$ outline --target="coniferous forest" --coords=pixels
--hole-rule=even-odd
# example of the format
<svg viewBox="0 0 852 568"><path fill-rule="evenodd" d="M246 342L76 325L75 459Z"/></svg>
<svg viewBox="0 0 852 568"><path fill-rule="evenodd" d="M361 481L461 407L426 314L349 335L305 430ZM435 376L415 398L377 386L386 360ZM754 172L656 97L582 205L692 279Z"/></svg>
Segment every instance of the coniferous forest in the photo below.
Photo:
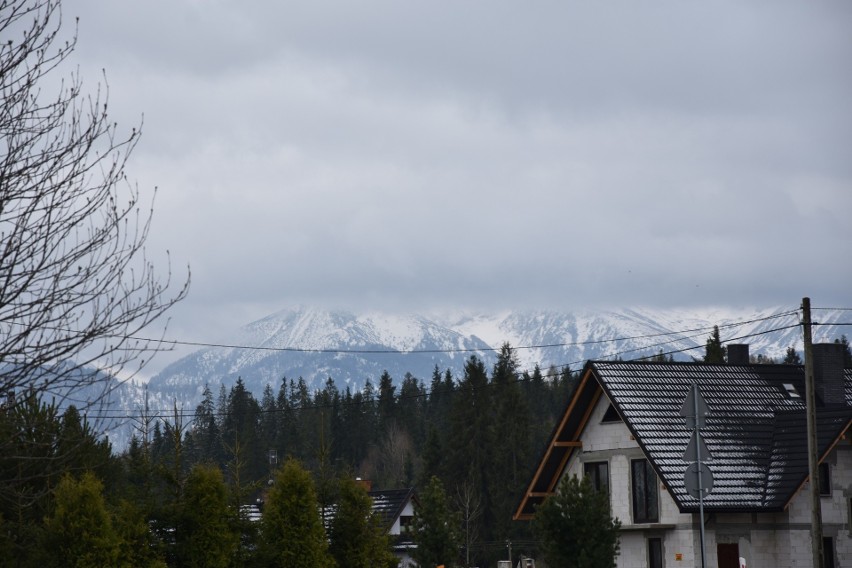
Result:
<svg viewBox="0 0 852 568"><path fill-rule="evenodd" d="M372 525L359 528L364 550L352 550L347 530L346 510L358 518L358 489L350 486L357 477L371 481L373 489L415 488L429 502L439 486L451 532L449 538L459 565L492 565L507 555L510 542L514 554L534 554L537 548L528 523L512 521L512 515L547 437L575 382L569 369L520 373L514 351L505 344L492 370L475 357L466 360L461 377L437 368L427 380L409 375L398 379L385 373L358 391L340 390L330 377L322 390L311 392L303 380L283 377L277 386L268 385L261 394L247 391L241 378L230 388L208 384L196 409L141 408L131 419L137 431L127 449L116 453L73 406L64 411L32 395L0 413L1 435L16 442L15 458L0 457L4 485L0 503L0 558L13 559L11 565L65 566L67 558L82 558L80 565L175 566L293 566L293 554L315 559L309 565L368 566L393 564L384 530ZM313 513L295 522L289 514L331 508L338 513L326 525ZM249 504L259 504L264 516L260 522L250 522L240 510ZM305 533L294 534L285 527L297 523Z"/></svg>

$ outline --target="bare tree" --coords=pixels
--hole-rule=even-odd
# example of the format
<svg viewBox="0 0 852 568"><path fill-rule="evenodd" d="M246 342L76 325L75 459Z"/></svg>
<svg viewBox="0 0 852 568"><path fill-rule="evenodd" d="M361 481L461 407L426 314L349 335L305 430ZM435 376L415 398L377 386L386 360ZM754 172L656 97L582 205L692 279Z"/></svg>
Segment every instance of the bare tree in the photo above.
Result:
<svg viewBox="0 0 852 568"><path fill-rule="evenodd" d="M61 0L0 0L0 155L0 396L5 401L24 390L72 401L81 409L98 402L113 383L108 376L133 376L163 344L140 339L136 336L187 294L189 278L173 285L168 262L164 274L157 274L144 248L150 228L152 209L141 203L138 188L127 179L125 165L140 136L137 127L123 136L107 114L107 88L99 85L93 94L85 94L78 71L59 81L63 66L76 46L76 28L63 34ZM93 366L106 373L91 372Z"/></svg>
<svg viewBox="0 0 852 568"><path fill-rule="evenodd" d="M457 508L461 515L464 549L465 547L465 567L471 567L471 550L479 539L479 527L478 520L482 513L482 501L472 482L468 480L457 486L455 500Z"/></svg>

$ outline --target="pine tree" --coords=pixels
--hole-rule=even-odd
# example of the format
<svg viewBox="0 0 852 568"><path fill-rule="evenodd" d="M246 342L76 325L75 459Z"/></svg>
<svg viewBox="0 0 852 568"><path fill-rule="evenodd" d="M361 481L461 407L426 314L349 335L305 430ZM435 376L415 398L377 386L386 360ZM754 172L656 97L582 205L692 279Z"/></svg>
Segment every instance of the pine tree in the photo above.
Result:
<svg viewBox="0 0 852 568"><path fill-rule="evenodd" d="M566 476L560 483L556 493L551 496L537 509L533 525L549 565L567 568L613 568L619 551L619 539L620 521L611 517L609 492L595 490L586 476L581 481L575 476Z"/></svg>
<svg viewBox="0 0 852 568"><path fill-rule="evenodd" d="M270 451L278 452L278 437L281 430L282 420L281 414L278 410L277 400L271 385L267 383L264 390L260 405L259 431L258 442L260 453L265 456L264 465L269 466Z"/></svg>
<svg viewBox="0 0 852 568"><path fill-rule="evenodd" d="M0 438L6 440L8 453L0 451L0 516L6 519L6 534L14 547L13 557L26 558L33 552L33 544L42 530L43 519L54 509L53 491L67 472L93 471L96 475L113 479L119 472L108 442L97 438L93 430L73 405L60 417L56 404L43 404L34 390L19 398L13 407L0 410Z"/></svg>
<svg viewBox="0 0 852 568"><path fill-rule="evenodd" d="M288 459L276 474L275 482L267 497L264 505L259 554L263 566L283 568L331 568L335 563L329 554L325 531L320 516L315 486L308 472L296 460Z"/></svg>
<svg viewBox="0 0 852 568"><path fill-rule="evenodd" d="M180 565L192 568L225 568L229 565L239 543L239 533L235 531L234 512L229 506L228 492L221 473L218 467L207 465L195 465L186 480L176 533L177 556Z"/></svg>
<svg viewBox="0 0 852 568"><path fill-rule="evenodd" d="M406 431L411 437L415 450L419 450L425 440L426 431L424 426L425 422L425 389L423 384L410 373L406 373L400 388L397 406L398 414L398 421L402 429Z"/></svg>
<svg viewBox="0 0 852 568"><path fill-rule="evenodd" d="M451 412L445 471L448 489L452 494L463 484L468 485L480 501L483 513L478 520L480 533L485 541L492 540L496 513L491 492L494 486L494 453L496 449L493 425L494 404L484 365L477 357L473 356L465 363L464 376L455 393Z"/></svg>
<svg viewBox="0 0 852 568"><path fill-rule="evenodd" d="M494 407L493 422L494 433L493 440L497 446L491 454L492 461L488 492L492 510L488 512L487 522L491 529L490 540L516 539L520 536L517 532L527 526L511 522L513 510L527 480L529 465L532 459L530 453L531 431L529 404L519 384L518 363L515 353L508 344L503 344L492 375Z"/></svg>
<svg viewBox="0 0 852 568"><path fill-rule="evenodd" d="M706 340L705 353L703 360L704 363L715 364L724 364L726 359L726 348L722 345L718 324L713 329L711 336Z"/></svg>
<svg viewBox="0 0 852 568"><path fill-rule="evenodd" d="M48 565L85 568L118 566L120 561L121 542L118 535L115 531L103 497L103 485L91 472L87 472L78 480L67 474L63 477L55 491L55 510L45 521L46 533L45 551L51 560Z"/></svg>
<svg viewBox="0 0 852 568"><path fill-rule="evenodd" d="M120 549L119 556L124 566L138 568L166 568L166 564L162 557L155 538L149 526L143 510L129 501L121 499L113 516L113 525L120 541Z"/></svg>
<svg viewBox="0 0 852 568"><path fill-rule="evenodd" d="M419 503L415 508L415 513L412 522L412 538L417 546L413 555L419 566L455 565L458 555L458 546L460 541L458 533L460 522L457 515L452 512L443 485L437 477L433 477L419 496Z"/></svg>
<svg viewBox="0 0 852 568"><path fill-rule="evenodd" d="M395 567L398 561L391 551L387 535L379 517L372 514L372 501L364 488L349 477L340 480L337 508L329 530L330 544L329 549L339 568L388 568Z"/></svg>
<svg viewBox="0 0 852 568"><path fill-rule="evenodd" d="M850 349L850 345L846 335L845 334L839 339L835 339L834 343L841 344L844 348L844 367L848 368L852 366L852 349Z"/></svg>
<svg viewBox="0 0 852 568"><path fill-rule="evenodd" d="M216 410L211 389L206 382L202 394L202 400L196 408L191 430L187 444L189 453L193 462L198 463L220 463L222 459L222 450L219 430L216 419Z"/></svg>
<svg viewBox="0 0 852 568"><path fill-rule="evenodd" d="M379 430L378 434L380 438L387 430L392 422L396 421L397 414L396 410L397 400L395 394L396 388L393 384L393 380L388 372L384 371L380 378L378 400L378 412Z"/></svg>
<svg viewBox="0 0 852 568"><path fill-rule="evenodd" d="M425 445L422 454L422 466L418 484L420 486L425 486L429 479L434 476L440 478L443 476L444 452L440 435L438 431L435 427L430 426Z"/></svg>
<svg viewBox="0 0 852 568"><path fill-rule="evenodd" d="M784 364L801 365L802 363L801 358L796 350L793 346L787 348L783 362Z"/></svg>
<svg viewBox="0 0 852 568"><path fill-rule="evenodd" d="M244 487L250 483L263 478L267 474L266 449L260 446L258 429L260 414L260 406L252 394L246 389L243 380L239 377L228 394L227 407L221 431L222 442L229 467L228 481L238 493L242 493Z"/></svg>

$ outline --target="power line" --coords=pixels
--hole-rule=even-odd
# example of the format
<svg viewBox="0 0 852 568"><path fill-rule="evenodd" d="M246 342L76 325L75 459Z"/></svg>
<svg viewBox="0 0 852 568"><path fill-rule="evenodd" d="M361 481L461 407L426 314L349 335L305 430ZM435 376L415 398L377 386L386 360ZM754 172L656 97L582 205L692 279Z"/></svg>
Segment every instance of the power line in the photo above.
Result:
<svg viewBox="0 0 852 568"><path fill-rule="evenodd" d="M401 350L389 349L349 349L281 347L257 346L194 341L153 339L135 336L123 336L122 339L158 343L175 346L205 347L277 352L287 352L329 354L388 354L392 355L454 353L473 353L487 351L500 352L500 347ZM711 331L715 327L722 329L741 326L784 317L798 313L797 309L770 315L769 316L714 326L689 329L685 330L588 341L516 346L513 350L525 350L567 347L575 347L669 336Z"/></svg>
<svg viewBox="0 0 852 568"><path fill-rule="evenodd" d="M799 327L800 323L767 330L726 339L722 343L729 343L733 341L759 336ZM664 351L658 353L637 358L639 360L649 359L655 357L672 355L704 348L704 345L696 345L679 349ZM630 349L610 354L605 359L615 358L628 353L646 350L650 348L673 343L674 341L662 342L642 347ZM571 366L584 363L586 361L582 360L566 364L565 366ZM702 334L695 334L693 335L684 337L683 339L690 339Z"/></svg>
<svg viewBox="0 0 852 568"><path fill-rule="evenodd" d="M370 403L365 401L349 402L339 400L335 402L294 406L287 408L276 408L271 410L259 409L259 413L332 409L336 405L340 407L356 406ZM119 419L132 420L138 417L138 414L129 415L127 410L101 408L95 414L97 419ZM799 323L748 334L728 338L722 343L728 343L799 327ZM519 378L505 383L489 382L481 388L489 388L522 383L530 379L534 371L525 370L518 373ZM160 419L173 418L175 414L175 408L168 409L149 409L144 416L151 419ZM548 371L542 374L542 378L554 378L562 375L573 366L585 363L585 359L569 363L550 366L562 370L555 373ZM699 334L680 338L644 347L626 350L608 355L603 361L626 354L647 349L655 346L664 345L699 335ZM662 352L652 355L640 357L635 360L641 360L653 357L673 355L703 348L703 344ZM429 390L424 388L422 392L415 395L400 396L396 400L411 400L428 397L433 393ZM195 410L179 408L176 414L182 418L195 416ZM213 416L223 416L225 412L218 410L212 413Z"/></svg>

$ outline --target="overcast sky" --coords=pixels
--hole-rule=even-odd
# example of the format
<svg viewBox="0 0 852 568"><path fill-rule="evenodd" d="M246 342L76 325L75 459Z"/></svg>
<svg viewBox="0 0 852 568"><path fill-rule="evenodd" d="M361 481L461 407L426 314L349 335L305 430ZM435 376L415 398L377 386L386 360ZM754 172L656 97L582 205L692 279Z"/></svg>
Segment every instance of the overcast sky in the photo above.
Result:
<svg viewBox="0 0 852 568"><path fill-rule="evenodd" d="M128 130L144 116L143 136L128 169L147 197L158 186L150 251L170 251L173 270L191 264L192 286L189 298L172 313L171 337L202 342L274 311L300 304L354 309L509 308L577 309L594 307L791 306L810 295L815 305L852 305L852 2L439 2L332 2L161 0L129 1L77 0L65 3L64 18L81 17L75 61L92 91L106 68L112 116Z"/></svg>

